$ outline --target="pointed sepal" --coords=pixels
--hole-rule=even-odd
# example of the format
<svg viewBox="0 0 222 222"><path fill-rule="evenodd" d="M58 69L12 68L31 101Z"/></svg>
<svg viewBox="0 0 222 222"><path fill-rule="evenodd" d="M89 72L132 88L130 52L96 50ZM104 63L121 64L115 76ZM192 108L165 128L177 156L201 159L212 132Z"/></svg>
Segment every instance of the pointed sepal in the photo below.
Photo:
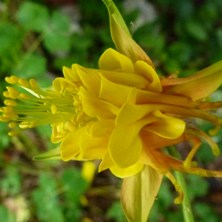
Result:
<svg viewBox="0 0 222 222"><path fill-rule="evenodd" d="M153 63L149 57L139 45L133 40L129 31L119 11L112 0L102 0L106 6L108 10L110 22L110 26L111 36L117 50L128 57L134 62L138 61L136 60L141 60L145 61L149 64L154 67Z"/></svg>
<svg viewBox="0 0 222 222"><path fill-rule="evenodd" d="M46 152L33 157L33 160L38 161L52 160L56 160L61 159L60 151L60 147L56 148L50 150Z"/></svg>
<svg viewBox="0 0 222 222"><path fill-rule="evenodd" d="M155 200L161 184L162 178L162 174L161 174L149 166L145 166L143 170L139 173L133 176L124 179L123 181L121 193L121 201L124 212L129 222L146 222Z"/></svg>

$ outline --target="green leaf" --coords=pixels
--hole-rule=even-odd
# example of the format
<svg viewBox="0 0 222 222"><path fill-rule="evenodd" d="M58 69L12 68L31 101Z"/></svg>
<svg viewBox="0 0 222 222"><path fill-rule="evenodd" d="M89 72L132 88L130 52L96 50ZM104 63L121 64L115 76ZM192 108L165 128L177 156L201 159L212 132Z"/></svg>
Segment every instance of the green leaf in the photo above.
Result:
<svg viewBox="0 0 222 222"><path fill-rule="evenodd" d="M2 193L9 195L15 195L19 193L21 189L21 176L17 168L12 166L6 168L6 176L1 180L0 185L0 186Z"/></svg>
<svg viewBox="0 0 222 222"><path fill-rule="evenodd" d="M87 182L82 176L80 170L73 168L67 168L64 172L62 176L62 181L65 187L66 191L65 195L67 200L73 202L79 203L80 199L80 197L84 194L88 187L88 183Z"/></svg>
<svg viewBox="0 0 222 222"><path fill-rule="evenodd" d="M11 213L10 213L8 209L2 205L0 205L0 218L3 219L4 217L4 222L12 222L16 221L16 220L15 216Z"/></svg>
<svg viewBox="0 0 222 222"><path fill-rule="evenodd" d="M108 210L107 214L107 218L110 219L114 220L116 222L123 222L125 221L124 214L122 210L121 205L119 201L115 201L117 202L114 202Z"/></svg>
<svg viewBox="0 0 222 222"><path fill-rule="evenodd" d="M61 207L59 203L59 201L56 186L56 180L50 174L41 172L39 179L39 187L32 192L32 200L34 204L35 210L36 210L39 221L46 222L50 221L57 222L63 222L65 221L63 215Z"/></svg>
<svg viewBox="0 0 222 222"><path fill-rule="evenodd" d="M51 53L60 52L60 51L65 52L69 51L69 50L71 47L71 41L70 34L71 36L70 28L70 24L71 24L68 17L60 12L58 11L53 12L53 13L48 26L46 30L45 28L45 35L46 35L43 41L45 46Z"/></svg>
<svg viewBox="0 0 222 222"><path fill-rule="evenodd" d="M86 191L88 187L88 184L86 180L84 180L81 174L81 171L76 168L66 168L62 176L62 180L63 186L65 190L64 195L66 205L64 206L64 210L66 217L66 221L80 221L81 215L82 217L82 212L81 208L80 201L82 197Z"/></svg>
<svg viewBox="0 0 222 222"><path fill-rule="evenodd" d="M46 73L46 58L37 54L33 54L29 56L23 56L25 57L21 58L20 62L17 66L15 70L13 71L15 75L21 76L26 78L37 77L41 75Z"/></svg>
<svg viewBox="0 0 222 222"><path fill-rule="evenodd" d="M23 34L21 32L17 27L9 23L5 22L6 23L2 22L4 23L0 23L0 56L4 55L8 55L12 52L16 51L16 49L20 48L20 46ZM3 58L0 59L4 59L4 56Z"/></svg>
<svg viewBox="0 0 222 222"><path fill-rule="evenodd" d="M47 27L49 18L49 14L47 8L42 5L32 2L24 2L20 7L16 15L18 21L25 29L34 31L38 32L42 32Z"/></svg>
<svg viewBox="0 0 222 222"><path fill-rule="evenodd" d="M125 178L123 181L121 193L121 200L124 211L129 222L146 222L151 209L153 205L156 198L156 196L159 190L162 179L162 175L152 168L148 166L146 166L141 172L131 177Z"/></svg>
<svg viewBox="0 0 222 222"><path fill-rule="evenodd" d="M208 36L207 32L204 28L201 23L194 20L189 20L186 24L186 29L189 34L194 38L200 41L203 41L207 40Z"/></svg>

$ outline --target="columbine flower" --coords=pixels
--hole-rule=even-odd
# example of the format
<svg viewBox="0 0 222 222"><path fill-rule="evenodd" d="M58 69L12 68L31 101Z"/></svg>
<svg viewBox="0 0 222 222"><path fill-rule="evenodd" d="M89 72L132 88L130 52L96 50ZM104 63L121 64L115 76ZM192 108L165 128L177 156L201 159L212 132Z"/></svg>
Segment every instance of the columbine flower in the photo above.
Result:
<svg viewBox="0 0 222 222"><path fill-rule="evenodd" d="M6 106L1 108L1 121L9 122L12 136L21 129L30 128L43 124L50 124L52 128L52 142L59 143L59 148L44 155L44 157L59 156L63 161L76 160L100 160L99 171L110 169L113 174L124 179L123 188L123 205L130 221L145 221L159 188L163 175L169 178L174 185L179 194L176 202L182 202L182 191L172 173L173 170L205 176L222 177L222 171L212 171L200 168L192 160L202 141L207 141L214 155L219 155L219 148L209 135L200 129L192 121L197 118L212 123L213 127L209 134L216 134L220 128L222 120L209 111L222 107L222 102L208 102L204 100L222 84L222 61L217 63L186 78L160 78L156 72L154 65L148 56L133 40L119 12L112 1L104 0L109 12L112 38L118 50L108 49L100 56L98 69L88 68L75 64L70 68L63 68L64 77L55 79L49 89L41 89L35 80L25 80L15 76L7 77L6 81L13 85L4 92ZM168 155L164 148L186 141L190 142L192 147L184 162ZM142 210L138 210L135 206L138 201L143 202L140 206ZM139 192L145 192L143 196L131 198ZM143 200L148 195L150 199Z"/></svg>

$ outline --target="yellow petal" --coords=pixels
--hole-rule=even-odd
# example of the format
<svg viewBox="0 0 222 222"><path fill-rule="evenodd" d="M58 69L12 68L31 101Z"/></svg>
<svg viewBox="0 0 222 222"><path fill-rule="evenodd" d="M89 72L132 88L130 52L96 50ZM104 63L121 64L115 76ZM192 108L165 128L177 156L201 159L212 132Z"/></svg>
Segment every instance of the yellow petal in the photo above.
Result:
<svg viewBox="0 0 222 222"><path fill-rule="evenodd" d="M144 169L137 174L131 177L125 178L123 181L121 192L121 202L126 216L128 221L135 222L147 222L148 217L153 205L160 187L162 180L162 174L150 167L146 166Z"/></svg>
<svg viewBox="0 0 222 222"><path fill-rule="evenodd" d="M116 121L117 126L128 125L133 123L141 119L146 115L152 111L152 108L150 111L149 106L145 105L137 105L129 103L125 103L120 110L120 111L118 114Z"/></svg>
<svg viewBox="0 0 222 222"><path fill-rule="evenodd" d="M175 139L179 137L183 134L185 130L186 124L183 120L176 118L168 116L164 114L159 111L155 111L154 114L157 118L158 116L158 120L148 125L144 130L146 130L155 134L163 138L170 139Z"/></svg>
<svg viewBox="0 0 222 222"><path fill-rule="evenodd" d="M189 97L194 101L204 98L208 96L214 92L222 83L222 61L220 61L202 70L191 76L186 78L172 79L166 79L162 81L162 83L166 88L166 92L175 94L184 95Z"/></svg>
<svg viewBox="0 0 222 222"><path fill-rule="evenodd" d="M101 163L100 163L98 171L100 172L108 169L109 168L113 167L114 165L114 163L110 157L109 153L107 152L103 157Z"/></svg>
<svg viewBox="0 0 222 222"><path fill-rule="evenodd" d="M143 61L137 61L135 64L135 73L137 73L142 76L146 78L147 79L149 83L147 89L156 92L161 92L162 90L162 88L159 76L158 75L153 68L153 67Z"/></svg>
<svg viewBox="0 0 222 222"><path fill-rule="evenodd" d="M86 128L79 128L74 131L66 136L62 142L60 146L61 150L61 156L62 160L67 161L75 159L80 153L80 141L81 135L85 129Z"/></svg>
<svg viewBox="0 0 222 222"><path fill-rule="evenodd" d="M114 119L104 119L100 121L93 122L89 130L89 134L96 137L100 137L105 136L109 134L111 134L112 131L115 125Z"/></svg>
<svg viewBox="0 0 222 222"><path fill-rule="evenodd" d="M141 139L139 135L140 131L148 122L152 121L153 120L149 118L145 119L145 118L133 123L128 125L121 125L116 127L113 131L110 137L109 144L109 148L108 146L110 156L113 162L119 166L120 167L125 168L135 164L139 159L142 151L143 146L142 143Z"/></svg>
<svg viewBox="0 0 222 222"><path fill-rule="evenodd" d="M99 60L99 68L103 70L118 71L129 73L133 73L134 71L134 67L132 61L126 56L122 54L111 48L109 48L102 54Z"/></svg>
<svg viewBox="0 0 222 222"><path fill-rule="evenodd" d="M129 177L135 175L141 171L143 169L144 165L142 163L138 162L133 165L125 168L117 167L119 166L115 165L111 167L110 166L110 171L116 176L120 178L124 178Z"/></svg>
<svg viewBox="0 0 222 222"><path fill-rule="evenodd" d="M154 65L148 56L143 50L132 38L124 21L120 13L113 2L114 1L108 0L103 0L108 10L110 21L110 28L112 39L118 51L128 57L134 62L138 60L143 60L145 61L152 66Z"/></svg>
<svg viewBox="0 0 222 222"><path fill-rule="evenodd" d="M68 135L65 138L62 142L60 148L61 146L61 156L64 161L66 161L74 159L81 160L102 159L102 158L105 154L107 152L106 148L108 143L108 139L105 137L94 137L88 134L88 131L91 125L87 125L87 126L79 128L72 132Z"/></svg>
<svg viewBox="0 0 222 222"><path fill-rule="evenodd" d="M99 172L104 171L102 170L110 169L111 172L116 176L120 178L123 178L131 176L136 174L140 172L143 168L143 163L138 162L129 167L123 168L120 167L115 164L110 157L109 153L106 153L103 158L99 166Z"/></svg>
<svg viewBox="0 0 222 222"><path fill-rule="evenodd" d="M88 129L81 134L80 143L81 154L77 157L84 160L91 160L98 159L102 159L105 154L107 151L108 141L108 137L102 136L104 137L95 137L89 134L88 133Z"/></svg>
<svg viewBox="0 0 222 222"><path fill-rule="evenodd" d="M101 87L99 97L104 100L108 101L116 106L121 107L127 99L129 95L132 88L127 86L121 85L110 81L104 77L102 75L101 80Z"/></svg>
<svg viewBox="0 0 222 222"><path fill-rule="evenodd" d="M79 92L79 97L80 97L84 112L88 115L92 117L105 118L111 118L115 116L118 112L118 108L114 105L111 103L99 99L88 92L83 88L81 88Z"/></svg>
<svg viewBox="0 0 222 222"><path fill-rule="evenodd" d="M114 163L123 168L128 167L136 163L138 160L141 154L142 148L142 143L138 135L141 128L141 126L131 125L127 127L119 127L115 129L111 135L109 143L109 147L108 147L111 158Z"/></svg>
<svg viewBox="0 0 222 222"><path fill-rule="evenodd" d="M94 69L91 69L83 67L77 64L75 64L72 66L72 70L73 70L77 73L79 77L82 82L82 83L86 90L95 95L97 95L99 94L100 82L100 76L98 74L98 70Z"/></svg>

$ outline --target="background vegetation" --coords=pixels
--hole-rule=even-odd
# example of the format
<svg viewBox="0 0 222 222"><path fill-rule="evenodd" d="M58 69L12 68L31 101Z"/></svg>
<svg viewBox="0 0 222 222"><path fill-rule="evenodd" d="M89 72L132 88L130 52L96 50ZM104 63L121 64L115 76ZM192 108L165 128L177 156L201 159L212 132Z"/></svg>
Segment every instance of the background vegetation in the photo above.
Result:
<svg viewBox="0 0 222 222"><path fill-rule="evenodd" d="M88 222L92 221L99 222L125 222L119 203L119 189L122 182L115 178L108 172L97 173L91 180L85 176L82 164L74 162L65 163L60 161L38 162L32 161L32 157L53 147L50 141L50 129L46 127L25 131L16 137L9 138L7 134L8 130L6 124L0 123L0 220L6 222L46 222L51 221L55 222L78 221ZM108 18L106 9L100 0L66 0L62 1L50 0L23 1L19 0L0 0L0 95L4 91L5 85L4 80L5 76L13 74L26 78L36 78L42 86L50 85L51 79L62 75L62 66L70 66L74 63L96 68L99 56L105 48L113 47L109 32ZM116 1L133 34L134 39L144 48L154 61L159 73L163 75L178 74L182 76L188 75L217 61L222 59L222 9L220 0L167 0L145 1ZM194 176L186 176L190 196L196 220L204 222L221 222L222 210L222 179L206 179ZM180 206L173 205L173 200L176 194L171 185L168 181L164 181L154 207L150 220L152 222L183 221ZM204 167L214 169L222 169L222 157L212 163L214 159L210 152L208 147L204 144L197 159ZM222 93L219 91L213 95L213 99L222 99ZM222 137L216 137L217 142L222 145ZM207 130L209 126L202 122L202 127ZM0 103L3 104L3 97L1 97Z"/></svg>

